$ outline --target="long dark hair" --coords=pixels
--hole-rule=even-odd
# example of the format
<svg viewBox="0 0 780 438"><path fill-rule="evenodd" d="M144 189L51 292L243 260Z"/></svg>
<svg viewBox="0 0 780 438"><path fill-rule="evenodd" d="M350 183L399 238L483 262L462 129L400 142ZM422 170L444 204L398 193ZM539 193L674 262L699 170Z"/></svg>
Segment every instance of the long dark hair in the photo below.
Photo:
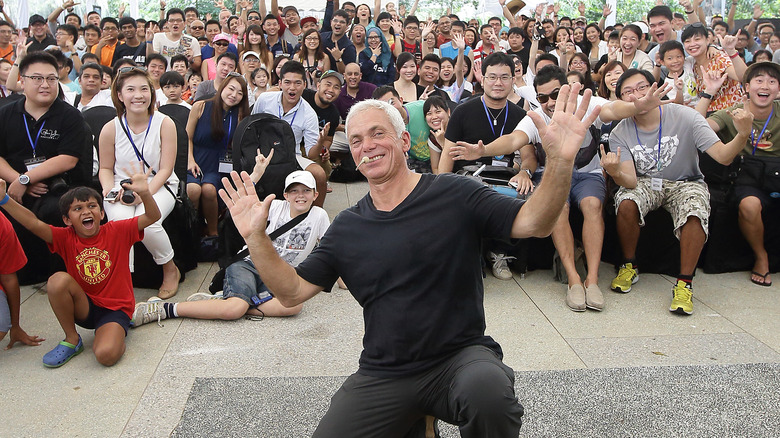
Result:
<svg viewBox="0 0 780 438"><path fill-rule="evenodd" d="M244 77L237 73L230 73L222 82L215 96L209 100L213 101L211 116L211 135L213 140L220 141L225 137L224 122L225 115L221 93L234 79L240 84L243 94L242 100L236 106L238 109L238 120L240 121L246 116L250 114L248 103L248 96L247 85Z"/></svg>
<svg viewBox="0 0 780 438"><path fill-rule="evenodd" d="M584 74L581 73L584 79L582 83L585 88L588 88L595 92L597 91L597 86L593 81L591 76L592 72L591 71L590 62L587 55L584 53L576 52L569 61L567 71L571 71L571 67L572 61L576 58L578 58L585 63L587 70L588 71Z"/></svg>
<svg viewBox="0 0 780 438"><path fill-rule="evenodd" d="M621 67L623 69L623 73L629 69L621 62L614 59L604 66L601 80L599 86L597 94L602 97L609 100L611 91L606 87L606 74L617 66Z"/></svg>
<svg viewBox="0 0 780 438"><path fill-rule="evenodd" d="M315 53L314 54L315 61L321 60L325 57L322 38L319 32L315 29L308 29L304 34L301 41L301 46L298 57L302 63L308 59L309 52L305 42L305 40L309 35L314 34L318 37L319 43Z"/></svg>
<svg viewBox="0 0 780 438"><path fill-rule="evenodd" d="M595 23L589 23L584 30L584 37L581 48L589 57L591 51L593 47L592 43L587 39L587 33L588 29L593 28L598 31L598 38L599 42L603 40L603 33L599 26Z"/></svg>
<svg viewBox="0 0 780 438"><path fill-rule="evenodd" d="M269 56L270 51L264 41L265 33L261 26L255 25L250 25L246 30L244 37L244 50L241 54L242 56L244 52L251 50L256 51L261 57L260 61L264 66ZM257 45L260 48L256 49L249 43L249 33L251 32L262 37L261 42Z"/></svg>

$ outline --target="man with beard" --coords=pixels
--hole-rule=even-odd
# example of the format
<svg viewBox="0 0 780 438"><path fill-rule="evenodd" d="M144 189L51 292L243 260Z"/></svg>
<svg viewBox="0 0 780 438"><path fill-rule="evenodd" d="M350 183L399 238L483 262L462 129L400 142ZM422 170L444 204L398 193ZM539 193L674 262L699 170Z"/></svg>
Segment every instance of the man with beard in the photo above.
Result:
<svg viewBox="0 0 780 438"><path fill-rule="evenodd" d="M31 53L35 51L43 51L47 46L56 45L56 41L48 32L48 28L46 24L46 21L41 15L35 14L30 17L29 22L29 31L30 35L27 39L26 43L31 45L27 48L27 53Z"/></svg>
<svg viewBox="0 0 780 438"><path fill-rule="evenodd" d="M323 132L321 141L318 143L318 147L313 149L309 155L309 158L320 164L327 175L330 173L331 168L329 160L329 153L330 147L333 141L333 137L340 123L340 116L338 111L333 103L337 98L343 83L343 76L339 73L332 70L327 70L320 78L317 84L317 90L305 89L302 96L306 101L314 110L317 115L320 130L324 130L327 126L327 132Z"/></svg>

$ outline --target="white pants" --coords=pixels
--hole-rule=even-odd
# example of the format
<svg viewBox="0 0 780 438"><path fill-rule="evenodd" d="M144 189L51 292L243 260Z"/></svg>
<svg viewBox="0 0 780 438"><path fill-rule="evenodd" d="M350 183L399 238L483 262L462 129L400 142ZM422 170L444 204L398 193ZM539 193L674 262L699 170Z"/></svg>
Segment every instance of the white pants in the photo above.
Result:
<svg viewBox="0 0 780 438"><path fill-rule="evenodd" d="M145 246L152 256L156 264L162 265L173 259L174 253L170 240L162 225L163 220L172 212L176 202L174 198L165 187L161 187L153 196L161 213L161 219L144 229L144 237L142 241ZM131 206L125 205L118 201L113 203L104 201L104 208L109 221L128 219L142 215L145 211L143 204ZM131 247L130 254L130 269L134 272L134 253Z"/></svg>

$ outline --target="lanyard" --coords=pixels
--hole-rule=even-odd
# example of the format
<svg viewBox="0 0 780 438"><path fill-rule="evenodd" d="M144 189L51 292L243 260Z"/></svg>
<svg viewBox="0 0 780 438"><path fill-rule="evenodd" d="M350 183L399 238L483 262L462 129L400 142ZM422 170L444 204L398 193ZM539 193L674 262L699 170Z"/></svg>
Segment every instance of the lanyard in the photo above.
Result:
<svg viewBox="0 0 780 438"><path fill-rule="evenodd" d="M231 138L232 130L232 118L230 113L229 111L227 115L229 124L226 137L225 138L225 150L227 151L229 143Z"/></svg>
<svg viewBox="0 0 780 438"><path fill-rule="evenodd" d="M29 142L32 148L33 154L33 158L37 157L36 156L36 148L43 128L45 124L45 120L41 125L37 134L34 143L29 131L28 123L25 115L23 113L22 115L25 126Z"/></svg>
<svg viewBox="0 0 780 438"><path fill-rule="evenodd" d="M295 118L297 115L298 109L300 109L300 107L298 107L293 114L293 118L292 119L289 123L292 129L294 122ZM281 120L285 114L283 112L283 108L280 102L280 106L279 117Z"/></svg>
<svg viewBox="0 0 780 438"><path fill-rule="evenodd" d="M774 110L774 106L773 106L769 116L764 125L757 139L754 136L754 132L751 128L751 143L753 147L752 155L756 155L755 154L758 144L760 140L763 136L773 115Z"/></svg>
<svg viewBox="0 0 780 438"><path fill-rule="evenodd" d="M662 128L662 110L659 105L659 122L658 145L658 152L656 160L656 166L658 171L662 170L661 169L661 164L660 160L661 150ZM638 128L635 120L634 119L635 130L637 141L642 148L646 150L646 149L639 137Z"/></svg>
<svg viewBox="0 0 780 438"><path fill-rule="evenodd" d="M140 153L132 138L133 137L132 132L129 127L127 120L126 115L124 116L125 126L128 133L128 138L130 142L139 161L145 161L143 157L143 151L145 146L145 142L148 136L151 125L152 120L152 116L150 116L148 126L144 138Z"/></svg>
<svg viewBox="0 0 780 438"><path fill-rule="evenodd" d="M488 119L488 121L495 139L503 135L508 117L508 102L506 103L505 110L505 115L504 122L501 129L499 136L496 136L495 130L493 124L493 120L489 112L483 97L482 100L484 110Z"/></svg>

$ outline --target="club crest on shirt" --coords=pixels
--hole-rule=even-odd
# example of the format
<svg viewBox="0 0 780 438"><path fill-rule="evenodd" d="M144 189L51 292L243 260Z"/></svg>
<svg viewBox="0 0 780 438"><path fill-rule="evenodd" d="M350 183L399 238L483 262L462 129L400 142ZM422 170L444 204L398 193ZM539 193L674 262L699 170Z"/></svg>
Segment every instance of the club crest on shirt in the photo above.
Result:
<svg viewBox="0 0 780 438"><path fill-rule="evenodd" d="M86 248L79 253L76 257L76 266L82 280L89 284L96 284L101 282L106 279L110 272L110 268L112 264L110 260L109 253L105 250L97 248Z"/></svg>

